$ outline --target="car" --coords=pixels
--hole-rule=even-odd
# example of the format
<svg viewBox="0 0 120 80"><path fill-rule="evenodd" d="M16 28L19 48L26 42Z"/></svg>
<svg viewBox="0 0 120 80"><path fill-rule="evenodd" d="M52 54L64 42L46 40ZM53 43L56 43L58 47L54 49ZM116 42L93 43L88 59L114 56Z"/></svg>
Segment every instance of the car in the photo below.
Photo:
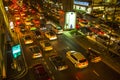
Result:
<svg viewBox="0 0 120 80"><path fill-rule="evenodd" d="M18 26L23 23L20 21L22 20L16 20L15 25Z"/></svg>
<svg viewBox="0 0 120 80"><path fill-rule="evenodd" d="M20 28L20 32L24 33L28 30L24 27L26 26L21 26Z"/></svg>
<svg viewBox="0 0 120 80"><path fill-rule="evenodd" d="M87 27L88 26L88 22L79 22L80 27Z"/></svg>
<svg viewBox="0 0 120 80"><path fill-rule="evenodd" d="M23 38L25 44L29 44L33 43L32 37L29 35L25 35Z"/></svg>
<svg viewBox="0 0 120 80"><path fill-rule="evenodd" d="M24 24L21 24L19 25L20 31L21 32L23 33L27 31L27 30Z"/></svg>
<svg viewBox="0 0 120 80"><path fill-rule="evenodd" d="M36 80L52 80L49 75L47 71L45 70L44 65L40 63L41 64L38 64L32 67L32 70L34 74Z"/></svg>
<svg viewBox="0 0 120 80"><path fill-rule="evenodd" d="M52 30L57 34L62 34L63 32L63 31L62 27L57 25L53 23L54 24L50 24L52 25Z"/></svg>
<svg viewBox="0 0 120 80"><path fill-rule="evenodd" d="M80 27L78 31L78 33L82 33L87 36L93 35L92 31L87 27Z"/></svg>
<svg viewBox="0 0 120 80"><path fill-rule="evenodd" d="M70 50L72 51L67 51L66 53L66 57L73 63L76 68L80 68L80 69L88 67L88 60L84 57L86 56L82 55L82 53L76 51Z"/></svg>
<svg viewBox="0 0 120 80"><path fill-rule="evenodd" d="M90 60L92 62L96 63L101 61L100 52L97 51L97 50L90 48L88 48L88 53L87 53Z"/></svg>
<svg viewBox="0 0 120 80"><path fill-rule="evenodd" d="M88 21L84 19L78 19L79 22L77 23L81 26L79 27L87 27L88 25Z"/></svg>
<svg viewBox="0 0 120 80"><path fill-rule="evenodd" d="M44 51L48 51L53 50L53 48L49 41L47 40L43 40L39 42L41 43L40 44Z"/></svg>
<svg viewBox="0 0 120 80"><path fill-rule="evenodd" d="M49 57L49 59L54 66L56 70L61 71L69 68L68 67L68 66L62 56L57 55L53 55Z"/></svg>
<svg viewBox="0 0 120 80"><path fill-rule="evenodd" d="M48 38L50 40L56 40L57 38L57 36L54 31L50 30L51 31L46 31L45 34L46 38Z"/></svg>
<svg viewBox="0 0 120 80"><path fill-rule="evenodd" d="M97 35L95 39L96 41L106 46L107 45L112 45L114 42L110 39L108 39L110 38L104 35ZM109 41L110 41L110 42L109 43Z"/></svg>
<svg viewBox="0 0 120 80"><path fill-rule="evenodd" d="M119 35L115 33L110 33L107 35L110 39L111 37L111 40L115 42L119 42L120 40L120 35Z"/></svg>
<svg viewBox="0 0 120 80"><path fill-rule="evenodd" d="M26 26L30 26L35 25L30 21L26 21L24 22Z"/></svg>
<svg viewBox="0 0 120 80"><path fill-rule="evenodd" d="M41 32L38 30L37 30L33 31L33 32L38 40L39 39L43 36L42 35Z"/></svg>
<svg viewBox="0 0 120 80"><path fill-rule="evenodd" d="M20 12L20 16L22 17L26 15L24 12Z"/></svg>
<svg viewBox="0 0 120 80"><path fill-rule="evenodd" d="M29 47L31 54L32 52L32 57L33 59L42 57L42 52L40 48L36 45Z"/></svg>
<svg viewBox="0 0 120 80"><path fill-rule="evenodd" d="M104 35L105 33L102 29L94 27L89 27L89 29L93 32L98 35Z"/></svg>
<svg viewBox="0 0 120 80"><path fill-rule="evenodd" d="M21 20L20 15L16 14L18 15L14 15L15 20L20 20L20 18Z"/></svg>
<svg viewBox="0 0 120 80"><path fill-rule="evenodd" d="M38 28L34 26L30 26L30 31L36 31L37 29Z"/></svg>
<svg viewBox="0 0 120 80"><path fill-rule="evenodd" d="M40 20L38 19L34 19L31 21L35 24L41 25L40 24Z"/></svg>

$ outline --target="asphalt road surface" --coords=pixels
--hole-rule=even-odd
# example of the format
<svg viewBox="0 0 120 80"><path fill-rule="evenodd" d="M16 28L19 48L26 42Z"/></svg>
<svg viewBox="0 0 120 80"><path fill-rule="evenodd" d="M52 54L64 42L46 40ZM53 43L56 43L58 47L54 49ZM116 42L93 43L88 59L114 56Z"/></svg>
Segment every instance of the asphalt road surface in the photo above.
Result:
<svg viewBox="0 0 120 80"><path fill-rule="evenodd" d="M83 69L79 69L75 68L73 64L66 58L65 53L68 50L74 50L79 51L85 55L86 57L86 50L80 46L76 43L72 41L72 40L68 38L63 35L58 35L58 39L53 41L50 41L54 48L54 50L52 51L47 52L43 52L44 56L43 58L39 59L32 59L31 55L27 49L30 46L23 45L24 49L24 53L27 65L28 65L28 69L29 69L28 73L22 78L19 80L35 80L34 75L33 77L32 66L33 66L38 63L40 63L44 64L44 65L52 79L55 80L118 80L120 78L120 74L119 74L113 70L105 64L102 62L97 63L93 63L89 62L89 66L87 68ZM51 55L53 54L58 54L64 57L69 67L68 69L63 71L59 71L55 70L53 65L51 63L48 58L49 58L50 54ZM90 43L84 40L81 40L84 42L85 41L85 43L88 44Z"/></svg>

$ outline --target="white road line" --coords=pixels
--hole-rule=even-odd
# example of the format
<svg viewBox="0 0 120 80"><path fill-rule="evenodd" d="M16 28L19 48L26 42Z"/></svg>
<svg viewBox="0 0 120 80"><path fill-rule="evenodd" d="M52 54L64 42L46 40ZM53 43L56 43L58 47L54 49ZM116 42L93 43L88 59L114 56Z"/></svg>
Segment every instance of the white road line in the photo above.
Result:
<svg viewBox="0 0 120 80"><path fill-rule="evenodd" d="M52 80L55 80L55 78L56 77L52 76Z"/></svg>
<svg viewBox="0 0 120 80"><path fill-rule="evenodd" d="M49 70L49 73L52 74L51 70Z"/></svg>
<svg viewBox="0 0 120 80"><path fill-rule="evenodd" d="M98 76L100 76L94 69L93 72L94 73Z"/></svg>
<svg viewBox="0 0 120 80"><path fill-rule="evenodd" d="M46 65L47 69L49 69L48 65Z"/></svg>
<svg viewBox="0 0 120 80"><path fill-rule="evenodd" d="M79 79L76 75L76 79L79 80Z"/></svg>

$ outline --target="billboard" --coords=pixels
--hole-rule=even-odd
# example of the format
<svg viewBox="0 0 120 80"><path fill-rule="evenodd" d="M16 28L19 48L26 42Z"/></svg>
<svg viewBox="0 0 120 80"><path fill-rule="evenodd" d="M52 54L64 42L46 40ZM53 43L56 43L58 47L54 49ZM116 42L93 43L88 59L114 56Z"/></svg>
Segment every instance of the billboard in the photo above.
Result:
<svg viewBox="0 0 120 80"><path fill-rule="evenodd" d="M90 4L90 2L87 2L83 1L85 2L78 0L74 0L74 4L82 5L85 6L89 6Z"/></svg>
<svg viewBox="0 0 120 80"><path fill-rule="evenodd" d="M16 58L21 55L21 49L20 44L19 44L12 46L12 53L14 58Z"/></svg>
<svg viewBox="0 0 120 80"><path fill-rule="evenodd" d="M76 23L76 12L66 12L65 17L65 23L64 27L65 31L67 29L75 29Z"/></svg>

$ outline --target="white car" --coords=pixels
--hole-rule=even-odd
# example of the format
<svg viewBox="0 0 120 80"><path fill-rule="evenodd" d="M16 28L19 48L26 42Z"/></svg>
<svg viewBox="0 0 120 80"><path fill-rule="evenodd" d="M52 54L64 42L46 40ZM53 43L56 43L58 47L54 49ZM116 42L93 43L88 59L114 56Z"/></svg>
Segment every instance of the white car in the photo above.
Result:
<svg viewBox="0 0 120 80"><path fill-rule="evenodd" d="M112 39L111 40L115 42L119 42L120 40L120 36L118 34L114 33L110 33L106 36L109 36L107 37Z"/></svg>
<svg viewBox="0 0 120 80"><path fill-rule="evenodd" d="M48 51L53 50L53 48L49 41L43 40L44 41L40 41L40 44L44 51Z"/></svg>
<svg viewBox="0 0 120 80"><path fill-rule="evenodd" d="M31 53L32 53L32 57L33 59L42 57L42 52L40 48L36 45L34 46L32 46L29 48Z"/></svg>
<svg viewBox="0 0 120 80"><path fill-rule="evenodd" d="M45 32L46 39L47 37L49 40L53 40L57 39L57 36L54 31L49 31Z"/></svg>
<svg viewBox="0 0 120 80"><path fill-rule="evenodd" d="M29 44L33 43L32 37L29 35L25 35L23 38L25 44Z"/></svg>
<svg viewBox="0 0 120 80"><path fill-rule="evenodd" d="M82 53L75 51L70 51L66 52L66 57L73 63L75 67L80 68L86 68L88 65L88 61L82 54Z"/></svg>

